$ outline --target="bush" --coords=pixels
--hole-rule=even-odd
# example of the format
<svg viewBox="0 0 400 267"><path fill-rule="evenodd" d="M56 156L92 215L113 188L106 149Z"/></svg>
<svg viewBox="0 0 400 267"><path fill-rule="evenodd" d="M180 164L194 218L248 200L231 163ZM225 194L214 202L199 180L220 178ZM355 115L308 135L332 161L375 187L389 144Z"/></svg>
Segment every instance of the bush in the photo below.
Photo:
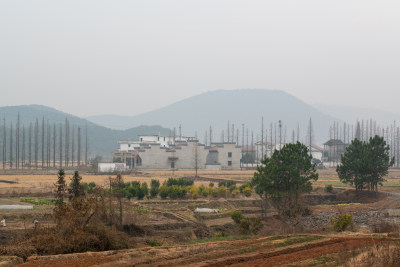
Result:
<svg viewBox="0 0 400 267"><path fill-rule="evenodd" d="M232 211L230 214L230 215L232 219L236 224L240 224L241 221L244 217L242 213L242 211L238 210L234 210L236 211Z"/></svg>
<svg viewBox="0 0 400 267"><path fill-rule="evenodd" d="M175 185L180 186L190 186L194 184L194 180L185 178L179 178L177 179L173 178L169 178L167 181L167 186L171 186Z"/></svg>
<svg viewBox="0 0 400 267"><path fill-rule="evenodd" d="M210 182L209 185L209 187L214 187L214 183L212 182Z"/></svg>
<svg viewBox="0 0 400 267"><path fill-rule="evenodd" d="M252 189L249 187L245 187L247 188L244 188L242 192L246 197L250 197L252 193Z"/></svg>
<svg viewBox="0 0 400 267"><path fill-rule="evenodd" d="M192 199L197 199L198 193L198 189L197 187L193 185L194 186L190 186L188 191L190 192Z"/></svg>
<svg viewBox="0 0 400 267"><path fill-rule="evenodd" d="M330 183L329 185L326 185L325 188L325 192L330 193L334 192L333 191L333 187Z"/></svg>
<svg viewBox="0 0 400 267"><path fill-rule="evenodd" d="M256 235L260 230L263 226L262 222L260 218L251 218L245 217L247 218L244 218L240 221L239 230L242 235L247 235L252 234Z"/></svg>
<svg viewBox="0 0 400 267"><path fill-rule="evenodd" d="M219 237L217 238L222 237L227 237L228 235L226 232L222 231L218 232L215 234L215 237Z"/></svg>
<svg viewBox="0 0 400 267"><path fill-rule="evenodd" d="M218 187L223 186L227 187L228 188L233 185L237 186L236 185L236 182L231 180L226 180L228 181L221 181L218 183Z"/></svg>
<svg viewBox="0 0 400 267"><path fill-rule="evenodd" d="M208 195L210 195L214 197L218 197L218 193L217 189L216 189L213 187L209 187L208 190Z"/></svg>
<svg viewBox="0 0 400 267"><path fill-rule="evenodd" d="M232 193L234 190L237 190L237 188L236 184L232 184L234 185L231 185L228 187L230 192Z"/></svg>
<svg viewBox="0 0 400 267"><path fill-rule="evenodd" d="M151 181L150 190L150 195L153 199L154 198L158 195L159 191L160 184L159 180L152 179Z"/></svg>
<svg viewBox="0 0 400 267"><path fill-rule="evenodd" d="M220 188L219 186L217 190L218 192L218 196L226 198L227 190L228 189L224 186L220 186Z"/></svg>
<svg viewBox="0 0 400 267"><path fill-rule="evenodd" d="M162 246L162 243L157 241L158 240L152 239L148 239L147 241L146 239L146 244L151 246L153 247L158 246Z"/></svg>
<svg viewBox="0 0 400 267"><path fill-rule="evenodd" d="M341 232L347 230L354 230L353 215L354 214L345 214L341 213L343 214L338 214L338 216L336 218L332 217L331 216L330 221L334 231L339 232Z"/></svg>
<svg viewBox="0 0 400 267"><path fill-rule="evenodd" d="M231 196L233 197L237 197L236 196L240 191L237 189L235 189L235 190L231 192Z"/></svg>
<svg viewBox="0 0 400 267"><path fill-rule="evenodd" d="M208 192L207 188L203 185L200 185L198 188L198 193L203 196L206 197L208 196Z"/></svg>
<svg viewBox="0 0 400 267"><path fill-rule="evenodd" d="M164 186L161 186L159 190L159 194L162 199L166 199L168 196L169 195L168 188L166 185L162 185Z"/></svg>
<svg viewBox="0 0 400 267"><path fill-rule="evenodd" d="M243 193L243 190L247 187L252 188L252 186L250 182L247 182L243 184L239 187L240 192Z"/></svg>

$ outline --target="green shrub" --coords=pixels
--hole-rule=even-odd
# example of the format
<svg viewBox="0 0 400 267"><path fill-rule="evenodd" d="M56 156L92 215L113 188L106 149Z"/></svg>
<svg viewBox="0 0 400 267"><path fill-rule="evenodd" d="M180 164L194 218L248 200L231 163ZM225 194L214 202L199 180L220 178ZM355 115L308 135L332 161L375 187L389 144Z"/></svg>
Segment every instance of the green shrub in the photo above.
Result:
<svg viewBox="0 0 400 267"><path fill-rule="evenodd" d="M228 188L233 185L234 185L236 186L236 182L231 180L227 180L225 181L221 181L218 183L218 187L223 186L227 187Z"/></svg>
<svg viewBox="0 0 400 267"><path fill-rule="evenodd" d="M153 199L154 198L158 195L160 186L160 184L159 180L153 179L151 180L150 189L150 195Z"/></svg>
<svg viewBox="0 0 400 267"><path fill-rule="evenodd" d="M194 186L190 186L188 190L190 192L192 199L197 199L198 193L198 189L197 187L193 185Z"/></svg>
<svg viewBox="0 0 400 267"><path fill-rule="evenodd" d="M257 217L258 218L252 218L244 217L240 222L239 226L239 230L242 235L247 235L252 234L256 235L263 226L261 219Z"/></svg>
<svg viewBox="0 0 400 267"><path fill-rule="evenodd" d="M230 214L230 215L232 219L236 224L240 224L241 221L244 217L242 213L242 211L238 210L234 210L236 211L232 211Z"/></svg>
<svg viewBox="0 0 400 267"><path fill-rule="evenodd" d="M210 195L214 197L218 197L218 193L217 189L216 189L213 187L208 187L208 195Z"/></svg>
<svg viewBox="0 0 400 267"><path fill-rule="evenodd" d="M215 237L227 237L228 235L226 232L222 231L218 232L215 234Z"/></svg>
<svg viewBox="0 0 400 267"><path fill-rule="evenodd" d="M334 192L333 191L333 187L330 183L329 185L326 185L325 188L325 192L330 193Z"/></svg>
<svg viewBox="0 0 400 267"><path fill-rule="evenodd" d="M250 197L252 193L252 189L249 187L245 187L247 188L244 188L242 192L246 197Z"/></svg>
<svg viewBox="0 0 400 267"><path fill-rule="evenodd" d="M162 185L159 190L159 194L162 199L166 199L168 197L169 193L169 191L168 193L169 189L168 186L164 185Z"/></svg>
<svg viewBox="0 0 400 267"><path fill-rule="evenodd" d="M345 214L341 213L343 214L337 214L339 215L335 218L336 217L331 217L330 220L333 230L337 232L341 232L346 230L350 230L352 231L354 230L353 215L354 214Z"/></svg>
<svg viewBox="0 0 400 267"><path fill-rule="evenodd" d="M252 188L252 186L250 182L247 182L243 184L239 187L240 192L243 193L243 190L247 187Z"/></svg>
<svg viewBox="0 0 400 267"><path fill-rule="evenodd" d="M236 196L240 191L237 189L235 189L235 190L231 192L231 196L233 197L237 197Z"/></svg>
<svg viewBox="0 0 400 267"><path fill-rule="evenodd" d="M237 184L234 184L229 186L229 190L232 194L233 191L238 189L236 185Z"/></svg>
<svg viewBox="0 0 400 267"><path fill-rule="evenodd" d="M177 179L173 178L169 178L167 181L167 186L171 186L175 185L180 186L190 186L194 184L194 180L185 178L179 178Z"/></svg>
<svg viewBox="0 0 400 267"><path fill-rule="evenodd" d="M208 192L206 187L204 185L200 185L198 188L198 194L202 195L202 196L206 197L208 196Z"/></svg>
<svg viewBox="0 0 400 267"><path fill-rule="evenodd" d="M209 187L214 187L214 183L212 182L210 182L209 185Z"/></svg>
<svg viewBox="0 0 400 267"><path fill-rule="evenodd" d="M217 188L218 196L221 197L225 197L226 199L227 190L228 189L224 186L221 186Z"/></svg>
<svg viewBox="0 0 400 267"><path fill-rule="evenodd" d="M158 240L152 239L148 239L147 241L146 239L146 244L151 246L153 247L158 246L162 246L162 243L157 241Z"/></svg>

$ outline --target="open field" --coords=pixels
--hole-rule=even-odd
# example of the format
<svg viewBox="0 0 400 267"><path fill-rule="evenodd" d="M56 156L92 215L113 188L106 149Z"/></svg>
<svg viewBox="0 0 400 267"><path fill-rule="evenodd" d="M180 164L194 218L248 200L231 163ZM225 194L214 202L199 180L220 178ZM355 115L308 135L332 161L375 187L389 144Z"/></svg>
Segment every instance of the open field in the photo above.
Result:
<svg viewBox="0 0 400 267"><path fill-rule="evenodd" d="M20 262L24 266L133 266L272 266L280 265L289 266L339 266L351 260L360 260L360 255L382 243L399 242L399 240L386 237L394 231L399 237L400 217L389 215L388 209L400 210L400 170L391 170L378 198L371 192L361 192L357 195L351 187L340 183L334 169L319 170L319 180L314 183L314 190L303 200L310 206L310 214L291 220L279 217L274 209L269 209L263 227L257 236L242 236L230 216L231 211L240 210L246 217L261 217L260 199L254 192L251 197L240 196L186 198L181 200L165 199L160 198L139 200L135 199L124 199L123 233L131 249L105 252L92 252L51 256L31 256L25 263L20 259L1 257L2 262L8 262L12 266ZM0 217L7 218L7 227L0 229L0 244L6 245L12 242L13 237L32 231L34 218L40 221L39 229L50 229L55 226L52 216L54 205L51 201L56 173L44 175L31 175L15 174L0 175L0 205L7 204L34 205L34 210L0 210ZM255 171L200 171L196 185L225 180L233 180L242 183L250 180ZM354 215L355 232L348 232L344 235L333 233L329 220L340 213L350 213ZM172 172L152 171L145 171L123 176L125 181L145 181L149 183L153 178L163 181L172 176ZM109 175L83 174L83 182L94 182L100 185L106 184ZM193 211L197 208L206 208L219 209L219 213L198 214ZM174 177L193 177L193 171L175 171ZM324 192L324 186L331 183L334 187L332 193ZM68 172L67 179L73 175ZM380 227L385 230L375 230ZM217 236L223 232L224 236Z"/></svg>
<svg viewBox="0 0 400 267"><path fill-rule="evenodd" d="M22 193L39 193L50 192L54 187L54 183L56 180L56 171L52 171L52 174L0 174L0 194L4 194L13 192ZM233 180L239 183L250 181L254 174L254 170L235 171L198 171L198 178L195 182L196 185L208 185L209 181ZM141 171L135 173L124 175L125 182L137 181L150 183L151 179L158 179L161 183L170 177L194 177L194 171L175 171L173 174L172 171ZM318 170L319 176L318 181L314 182L315 186L333 185L335 187L345 187L350 188L351 186L340 181L334 168L329 169ZM395 190L400 190L400 169L391 169L389 174L380 190L392 191ZM110 175L98 175L81 173L83 182L94 182L98 185L106 185ZM67 181L72 175L71 171L67 173Z"/></svg>

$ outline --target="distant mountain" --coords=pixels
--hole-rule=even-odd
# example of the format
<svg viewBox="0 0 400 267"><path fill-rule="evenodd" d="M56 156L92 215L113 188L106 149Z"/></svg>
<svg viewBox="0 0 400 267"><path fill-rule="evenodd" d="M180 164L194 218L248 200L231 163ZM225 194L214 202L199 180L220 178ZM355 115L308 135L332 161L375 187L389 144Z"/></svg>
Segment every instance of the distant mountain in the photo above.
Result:
<svg viewBox="0 0 400 267"><path fill-rule="evenodd" d="M100 155L105 158L109 158L112 151L118 148L117 140L137 140L139 134L169 134L171 130L158 126L145 126L141 125L124 130L114 130L94 123L87 120L57 110L49 107L38 105L26 105L22 106L14 106L0 107L0 118L6 120L7 136L9 136L9 131L11 123L13 124L15 135L15 127L18 114L20 114L20 121L21 129L24 124L27 139L28 127L32 123L33 127L37 118L38 119L39 125L39 131L41 130L42 118L52 126L56 123L57 135L58 137L61 125L65 131L65 122L66 118L69 120L71 133L74 126L75 130L75 137L77 134L77 127L81 127L82 148L84 147L85 131L87 126L89 145L89 150L90 156ZM0 130L0 136L4 133ZM3 121L1 121L0 125L3 126ZM75 140L75 144L77 144L77 137ZM2 143L2 139L0 138L0 143ZM52 130L50 134L54 134ZM59 140L57 137L57 143Z"/></svg>
<svg viewBox="0 0 400 267"><path fill-rule="evenodd" d="M227 135L226 129L228 120L241 130L243 122L249 131L254 130L254 141L256 138L256 134L260 134L261 118L263 115L264 119L265 127L269 129L270 122L274 124L281 120L286 128L287 135L286 139L291 140L292 130L297 129L297 124L300 124L301 135L301 139L304 140L309 119L311 116L313 123L315 140L319 143L326 141L329 131L329 127L335 119L335 118L320 111L312 106L285 92L276 90L247 89L249 90L219 90L205 93L192 97L183 100L156 110L135 116L101 115L86 118L89 120L105 126L121 129L146 124L159 125L169 128L173 128L182 125L182 131L187 135L193 136L196 131L200 137L204 136L205 132L212 126L213 130L213 140L219 141L221 137L221 130L225 129L225 139Z"/></svg>
<svg viewBox="0 0 400 267"><path fill-rule="evenodd" d="M399 121L400 117L400 114L397 114L377 109L369 108L360 108L354 107L333 105L319 104L313 104L314 107L321 111L331 115L343 121L345 121L351 124L355 124L357 120L367 120L371 119L378 122L380 124L385 126L393 123L393 121Z"/></svg>

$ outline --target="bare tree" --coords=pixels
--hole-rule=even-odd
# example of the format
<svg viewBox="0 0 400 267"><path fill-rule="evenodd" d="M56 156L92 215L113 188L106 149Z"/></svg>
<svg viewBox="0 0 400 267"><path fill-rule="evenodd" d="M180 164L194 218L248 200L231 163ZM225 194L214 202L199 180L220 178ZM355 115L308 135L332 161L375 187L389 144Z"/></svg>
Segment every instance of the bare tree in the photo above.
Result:
<svg viewBox="0 0 400 267"><path fill-rule="evenodd" d="M15 150L16 164L16 169L20 168L19 167L19 158L20 146L19 148L20 142L19 138L20 136L20 114L18 113L17 117L17 121L15 135L16 133L15 140Z"/></svg>
<svg viewBox="0 0 400 267"><path fill-rule="evenodd" d="M6 130L6 125L5 118L3 118L3 171L6 167L7 153L7 148L6 150L7 144L7 140L6 135L7 137Z"/></svg>
<svg viewBox="0 0 400 267"><path fill-rule="evenodd" d="M85 131L85 165L89 164L88 163L88 133L87 126L86 124Z"/></svg>
<svg viewBox="0 0 400 267"><path fill-rule="evenodd" d="M26 144L25 135L25 128L23 124L22 129L22 160L21 162L22 168L25 168L25 159L26 151L25 142Z"/></svg>
<svg viewBox="0 0 400 267"><path fill-rule="evenodd" d="M45 125L44 116L42 119L42 129L41 133L42 139L41 137L42 142L41 145L42 159L41 157L42 163L42 168L44 168L45 156L44 157L45 153L45 150L44 152L45 146Z"/></svg>
<svg viewBox="0 0 400 267"><path fill-rule="evenodd" d="M10 123L10 141L9 145L10 147L9 152L10 150L9 154L10 152L9 159L9 164L10 170L13 166L13 125L14 124Z"/></svg>
<svg viewBox="0 0 400 267"><path fill-rule="evenodd" d="M53 126L53 168L57 167L56 166L56 126L54 121Z"/></svg>
<svg viewBox="0 0 400 267"><path fill-rule="evenodd" d="M81 130L79 126L78 128L78 137L77 135L78 140L78 144L77 159L78 168L81 164Z"/></svg>
<svg viewBox="0 0 400 267"><path fill-rule="evenodd" d="M265 157L264 156L264 147L263 143L264 137L264 121L262 116L261 121L261 158ZM258 149L257 150L258 152Z"/></svg>
<svg viewBox="0 0 400 267"><path fill-rule="evenodd" d="M75 133L74 124L72 127L72 135L71 142L72 140L71 147L71 163L72 167L74 166L75 154Z"/></svg>
<svg viewBox="0 0 400 267"><path fill-rule="evenodd" d="M309 121L309 123L307 131L307 141L309 149L310 156L312 156L312 151L313 137L314 139L313 134L313 129L312 120L310 116Z"/></svg>
<svg viewBox="0 0 400 267"><path fill-rule="evenodd" d="M29 161L28 159L29 164L29 168L33 167L32 166L32 124L31 122L29 126L28 141L28 155Z"/></svg>
<svg viewBox="0 0 400 267"><path fill-rule="evenodd" d="M63 165L63 137L62 139L63 133L62 128L62 124L60 124L60 128L59 141L59 156L60 164L59 168L61 169Z"/></svg>

